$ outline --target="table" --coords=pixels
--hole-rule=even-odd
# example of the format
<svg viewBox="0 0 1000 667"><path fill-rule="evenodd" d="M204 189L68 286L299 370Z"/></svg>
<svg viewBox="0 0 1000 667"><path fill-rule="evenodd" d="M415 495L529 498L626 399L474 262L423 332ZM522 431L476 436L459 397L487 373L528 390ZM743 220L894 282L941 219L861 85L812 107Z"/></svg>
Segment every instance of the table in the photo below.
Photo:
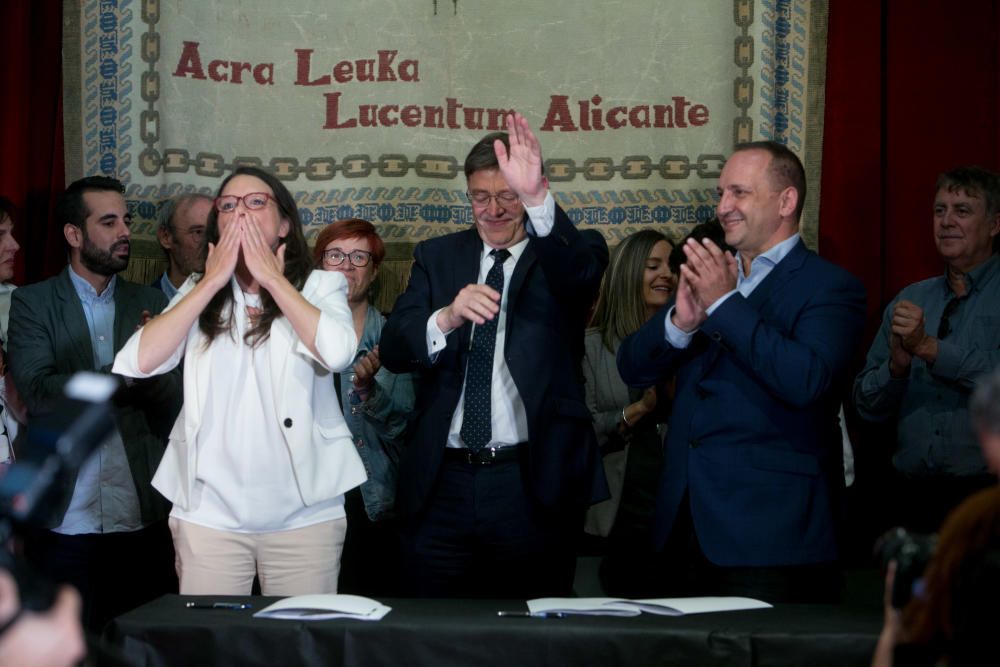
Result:
<svg viewBox="0 0 1000 667"><path fill-rule="evenodd" d="M210 600L253 603L252 610L186 609L186 601L208 602L209 598L168 595L119 617L108 626L104 638L141 666L257 665L338 665L368 667L377 665L518 667L582 665L616 666L683 665L834 667L869 664L882 622L880 608L814 605L782 605L771 609L671 617L644 614L637 617L499 618L495 612L502 609L525 610L523 601L386 599L393 610L380 622L341 619L311 622L255 619L251 615L271 602L274 598L214 597Z"/></svg>

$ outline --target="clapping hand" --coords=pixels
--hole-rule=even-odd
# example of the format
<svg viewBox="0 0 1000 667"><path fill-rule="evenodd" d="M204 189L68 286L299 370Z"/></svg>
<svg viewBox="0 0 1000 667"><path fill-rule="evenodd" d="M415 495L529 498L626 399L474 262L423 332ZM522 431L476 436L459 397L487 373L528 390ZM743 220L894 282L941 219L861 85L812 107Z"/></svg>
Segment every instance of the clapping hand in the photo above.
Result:
<svg viewBox="0 0 1000 667"><path fill-rule="evenodd" d="M374 383L374 378L381 366L378 346L377 345L370 351L359 358L353 367L353 385L356 392L367 395Z"/></svg>
<svg viewBox="0 0 1000 667"><path fill-rule="evenodd" d="M908 376L912 361L913 355L904 348L900 336L895 333L890 333L890 340L889 349L890 353L889 362L889 370L891 375L898 378Z"/></svg>
<svg viewBox="0 0 1000 667"><path fill-rule="evenodd" d="M690 238L683 246L687 261L681 265L682 276L686 277L695 297L702 308L707 309L721 297L735 289L737 284L737 270L736 261L732 254L724 251L708 238L700 242Z"/></svg>
<svg viewBox="0 0 1000 667"><path fill-rule="evenodd" d="M891 332L898 336L903 349L911 355L915 354L918 348L927 337L925 329L925 321L923 309L911 301L902 300L894 307L891 324Z"/></svg>
<svg viewBox="0 0 1000 667"><path fill-rule="evenodd" d="M673 324L686 333L691 333L701 325L707 317L705 309L701 307L686 277L682 270L676 293L674 311L671 317Z"/></svg>

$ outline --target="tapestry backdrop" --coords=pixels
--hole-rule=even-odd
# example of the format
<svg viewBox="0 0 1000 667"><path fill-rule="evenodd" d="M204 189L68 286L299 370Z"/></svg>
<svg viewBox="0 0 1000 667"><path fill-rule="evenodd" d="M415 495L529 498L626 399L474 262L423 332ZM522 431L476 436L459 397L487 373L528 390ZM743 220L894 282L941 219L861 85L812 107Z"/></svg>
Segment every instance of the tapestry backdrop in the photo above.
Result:
<svg viewBox="0 0 1000 667"><path fill-rule="evenodd" d="M726 156L737 142L770 137L788 144L807 163L810 183L819 184L826 13L826 0L605 0L601 2L514 0L479 4L464 0L230 0L65 0L65 73L67 180L101 172L124 180L135 223L134 255L159 260L153 232L159 202L188 190L214 193L221 179L239 163L271 167L295 195L310 239L330 221L354 216L372 219L399 259L407 259L414 242L471 224L461 163L473 142L502 126L505 113L516 109L526 116L539 137L553 194L577 224L601 230L612 244L641 227L655 226L676 237L713 215L715 184ZM816 233L812 192L809 197L803 235L814 246Z"/></svg>

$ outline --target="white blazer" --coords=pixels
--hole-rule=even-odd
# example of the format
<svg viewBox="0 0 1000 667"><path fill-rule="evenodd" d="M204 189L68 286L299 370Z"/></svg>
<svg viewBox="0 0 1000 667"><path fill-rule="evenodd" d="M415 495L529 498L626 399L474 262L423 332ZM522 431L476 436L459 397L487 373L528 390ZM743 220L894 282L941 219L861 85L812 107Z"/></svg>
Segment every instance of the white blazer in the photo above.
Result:
<svg viewBox="0 0 1000 667"><path fill-rule="evenodd" d="M308 506L340 495L364 482L366 474L337 401L332 374L348 367L352 362L357 346L352 317L347 301L347 282L340 272L313 271L301 292L302 296L321 311L315 345L323 361L313 355L299 338L285 316L274 319L270 331L270 359L274 404L291 458L294 474L304 503ZM170 371L184 358L184 405L170 435L168 445L152 483L169 501L188 511L198 477L197 441L210 380L208 371L213 348L195 321L184 341L165 363L146 375L138 370L138 351L142 330L136 332L116 356L112 372L129 377L142 378ZM189 278L168 305L167 311L194 287L194 278Z"/></svg>

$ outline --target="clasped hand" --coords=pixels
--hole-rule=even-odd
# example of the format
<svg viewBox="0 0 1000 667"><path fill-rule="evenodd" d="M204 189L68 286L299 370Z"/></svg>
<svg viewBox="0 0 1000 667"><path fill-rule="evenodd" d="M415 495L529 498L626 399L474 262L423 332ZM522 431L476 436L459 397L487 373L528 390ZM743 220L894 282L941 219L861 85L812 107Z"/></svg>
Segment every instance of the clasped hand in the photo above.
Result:
<svg viewBox="0 0 1000 667"><path fill-rule="evenodd" d="M381 367L378 345L375 345L372 350L360 357L353 366L353 385L356 391L366 393L370 390L374 382L374 378L376 374Z"/></svg>
<svg viewBox="0 0 1000 667"><path fill-rule="evenodd" d="M925 321L923 309L911 301L902 300L894 307L891 324L891 332L899 337L899 341L903 349L911 355L916 354L917 350L927 337L925 329Z"/></svg>
<svg viewBox="0 0 1000 667"><path fill-rule="evenodd" d="M936 356L936 341L926 333L924 312L921 307L907 300L902 300L894 307L890 323L889 356L889 369L892 377L907 377L914 356L919 357L931 363Z"/></svg>
<svg viewBox="0 0 1000 667"><path fill-rule="evenodd" d="M705 239L700 243L691 238L682 246L687 261L681 265L681 274L676 296L673 323L683 331L690 332L698 328L707 317L707 309L720 298L735 289L737 282L737 270L736 261L732 254L725 252L709 239Z"/></svg>

